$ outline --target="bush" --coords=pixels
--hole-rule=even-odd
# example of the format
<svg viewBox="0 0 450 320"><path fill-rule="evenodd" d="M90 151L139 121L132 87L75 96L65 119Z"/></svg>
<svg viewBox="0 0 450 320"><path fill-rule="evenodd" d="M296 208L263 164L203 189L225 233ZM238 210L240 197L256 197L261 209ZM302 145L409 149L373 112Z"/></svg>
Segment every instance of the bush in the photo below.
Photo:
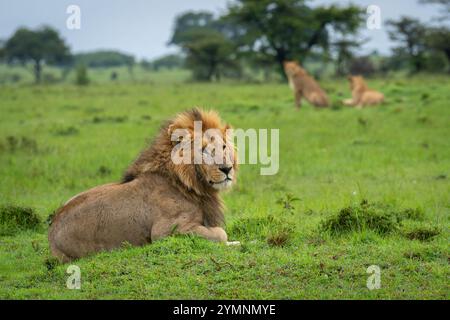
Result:
<svg viewBox="0 0 450 320"><path fill-rule="evenodd" d="M8 235L12 235L21 231L29 229L37 229L41 222L39 218L32 208L16 206L9 205L0 207L0 236Z"/></svg>
<svg viewBox="0 0 450 320"><path fill-rule="evenodd" d="M374 74L375 73L375 69L374 65L370 59L369 57L357 57L359 58L355 58L351 61L349 69L351 74L356 75L370 76Z"/></svg>
<svg viewBox="0 0 450 320"><path fill-rule="evenodd" d="M426 225L420 225L422 226L417 226L404 231L404 236L409 239L411 240L428 241L430 240L441 233L441 232L438 227Z"/></svg>
<svg viewBox="0 0 450 320"><path fill-rule="evenodd" d="M90 84L89 83L89 80L86 66L81 64L82 65L78 65L76 69L76 84L81 86Z"/></svg>

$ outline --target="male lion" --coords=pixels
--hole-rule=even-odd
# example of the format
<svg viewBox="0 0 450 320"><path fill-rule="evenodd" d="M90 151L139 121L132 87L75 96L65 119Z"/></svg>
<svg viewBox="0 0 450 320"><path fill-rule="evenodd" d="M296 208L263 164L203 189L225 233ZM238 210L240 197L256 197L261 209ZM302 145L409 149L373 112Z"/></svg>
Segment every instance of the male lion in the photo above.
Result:
<svg viewBox="0 0 450 320"><path fill-rule="evenodd" d="M369 89L362 76L349 76L350 85L352 92L352 99L348 99L343 101L344 104L350 106L356 106L357 108L361 108L365 106L374 105L380 104L380 103L384 102L384 95L381 93L374 90Z"/></svg>
<svg viewBox="0 0 450 320"><path fill-rule="evenodd" d="M150 147L143 151L126 172L121 182L108 184L96 187L75 196L59 209L52 222L48 235L51 253L64 262L83 257L96 252L120 247L124 243L139 246L170 235L174 232L195 234L214 241L227 242L227 235L222 227L224 219L222 202L219 196L219 191L230 187L236 180L237 159L232 140L226 133L230 126L223 124L216 112L194 109L178 115L164 126ZM183 151L192 150L191 158L186 156L187 160L193 160L195 155L205 156L212 149L204 149L210 144L204 131L215 128L219 136L214 136L213 140L219 144L221 161L197 162L188 161L181 163L172 160L174 152L179 156L183 156ZM201 121L200 139L194 136L194 121ZM178 129L184 130L187 134L173 139ZM198 140L198 148L193 147Z"/></svg>
<svg viewBox="0 0 450 320"><path fill-rule="evenodd" d="M289 81L289 84L295 95L295 102L298 109L301 107L301 100L303 96L304 98L312 104L317 107L329 107L329 100L326 94L320 87L318 83L310 76L307 73L297 62L293 61L284 61L284 69Z"/></svg>

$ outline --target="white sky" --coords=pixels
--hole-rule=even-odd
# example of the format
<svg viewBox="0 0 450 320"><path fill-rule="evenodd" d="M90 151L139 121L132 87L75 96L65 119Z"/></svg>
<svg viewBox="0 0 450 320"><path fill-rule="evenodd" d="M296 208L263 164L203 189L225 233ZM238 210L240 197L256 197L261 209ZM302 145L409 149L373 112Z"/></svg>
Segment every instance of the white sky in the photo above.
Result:
<svg viewBox="0 0 450 320"><path fill-rule="evenodd" d="M150 59L177 50L173 47L167 47L167 43L171 35L174 18L179 14L189 10L207 10L217 13L223 12L229 0L78 0L0 0L0 39L7 39L20 25L32 28L46 24L58 29L74 52L87 51L98 49L115 49L132 54L139 58L145 58ZM382 19L398 18L402 15L413 16L427 22L439 15L438 7L421 5L415 0L315 0L312 4L325 4L336 3L344 5L351 2L364 7L373 4L381 7ZM364 30L363 36L372 38L364 47L364 52L369 52L375 49L382 53L388 53L392 45L387 37L386 30L383 28L375 31ZM81 9L81 30L67 30L66 25L66 8L72 4L78 5Z"/></svg>

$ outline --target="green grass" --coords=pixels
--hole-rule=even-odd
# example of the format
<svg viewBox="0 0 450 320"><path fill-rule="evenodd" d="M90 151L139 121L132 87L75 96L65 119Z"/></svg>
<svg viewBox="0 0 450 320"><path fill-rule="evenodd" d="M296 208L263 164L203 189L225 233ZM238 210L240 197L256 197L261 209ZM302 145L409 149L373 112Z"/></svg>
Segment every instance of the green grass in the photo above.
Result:
<svg viewBox="0 0 450 320"><path fill-rule="evenodd" d="M118 298L156 299L211 299L254 298L269 299L449 299L450 141L449 77L421 77L369 81L372 87L382 90L387 95L387 103L381 107L358 110L343 107L337 102L350 95L346 80L331 80L322 82L334 102L331 110L316 110L306 104L299 113L294 110L292 94L287 85L213 84L198 84L176 81L174 72L170 77L154 82L114 83L96 81L82 88L67 84L50 86L17 85L0 87L0 206L33 207L42 222L71 196L96 185L118 180L127 166L155 134L162 122L179 111L196 106L216 109L236 128L280 128L280 170L276 176L259 176L259 166L242 164L236 188L225 195L227 230L231 240L241 240L241 247L228 247L193 237L175 236L141 248L129 248L103 253L73 262L81 268L82 290L66 289L67 265L58 265L49 256L45 222L37 229L0 237L0 298L35 299L95 299ZM369 265L378 265L381 269L381 289L371 291L366 286ZM359 206L364 199L381 205L367 217ZM320 227L332 220L335 227L347 223L351 227L333 233ZM344 208L353 208L349 220L335 220ZM390 232L377 232L384 223L394 223ZM391 221L390 211L401 214L401 219Z"/></svg>

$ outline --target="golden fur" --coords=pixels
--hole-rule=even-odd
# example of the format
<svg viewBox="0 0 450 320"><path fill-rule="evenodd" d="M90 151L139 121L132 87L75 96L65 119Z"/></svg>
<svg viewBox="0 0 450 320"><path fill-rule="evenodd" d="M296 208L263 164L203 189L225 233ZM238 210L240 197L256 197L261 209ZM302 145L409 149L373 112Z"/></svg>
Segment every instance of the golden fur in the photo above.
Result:
<svg viewBox="0 0 450 320"><path fill-rule="evenodd" d="M236 181L236 154L232 143L225 133L229 126L222 123L216 112L207 112L194 109L178 115L164 126L150 147L142 152L127 170L121 182L99 186L84 192L70 199L56 214L50 227L48 237L52 254L63 261L68 261L100 251L118 248L124 243L139 246L167 236L174 232L183 233L193 233L214 241L227 242L227 236L222 227L224 221L222 201L219 196L219 190L229 187ZM220 164L173 164L170 152L180 143L186 143L189 147L193 145L192 140L172 141L171 136L175 129L187 129L192 137L194 121L202 121L203 131L212 128L218 129L221 134L224 152L223 157L230 161ZM207 143L202 139L202 145Z"/></svg>
<svg viewBox="0 0 450 320"><path fill-rule="evenodd" d="M352 92L352 99L344 100L344 104L350 106L354 106L360 108L365 106L376 105L384 102L384 95L376 90L369 89L362 76L350 76L349 79L350 85Z"/></svg>
<svg viewBox="0 0 450 320"><path fill-rule="evenodd" d="M301 101L302 97L303 97L312 104L317 107L328 107L330 103L328 98L325 92L321 89L319 85L297 62L291 61L284 61L284 68L286 75L288 78L291 89L294 91L295 97L295 101L297 108L301 108Z"/></svg>

